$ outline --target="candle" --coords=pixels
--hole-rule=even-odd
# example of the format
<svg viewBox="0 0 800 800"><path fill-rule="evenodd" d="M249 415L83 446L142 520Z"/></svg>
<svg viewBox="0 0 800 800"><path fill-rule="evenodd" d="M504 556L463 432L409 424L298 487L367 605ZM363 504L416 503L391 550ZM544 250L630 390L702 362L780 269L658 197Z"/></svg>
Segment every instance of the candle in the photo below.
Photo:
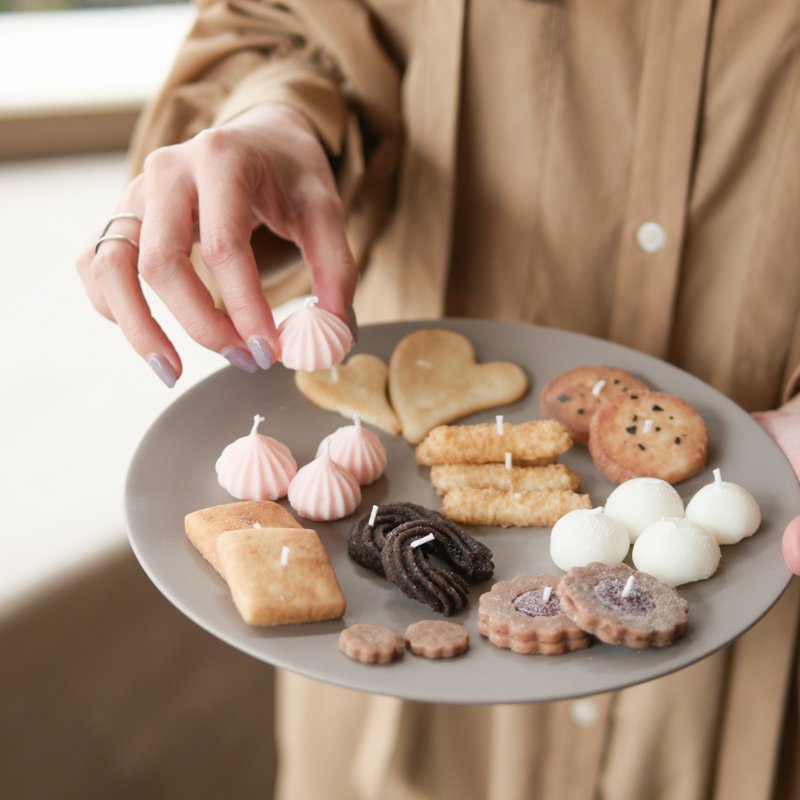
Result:
<svg viewBox="0 0 800 800"><path fill-rule="evenodd" d="M542 597L542 602L545 606L549 602L552 592L552 586L545 586L543 590Z"/></svg>
<svg viewBox="0 0 800 800"><path fill-rule="evenodd" d="M416 548L435 539L434 533L429 533L429 534L419 539L415 540L410 544L411 548Z"/></svg>
<svg viewBox="0 0 800 800"><path fill-rule="evenodd" d="M373 505L371 511L370 516L368 522L368 527L373 527L375 522L378 511L378 505Z"/></svg>
<svg viewBox="0 0 800 800"><path fill-rule="evenodd" d="M505 455L505 467L508 471L512 469L512 453L506 450Z"/></svg>
<svg viewBox="0 0 800 800"><path fill-rule="evenodd" d="M496 415L496 426L498 435L503 436L504 434L504 415Z"/></svg>
<svg viewBox="0 0 800 800"><path fill-rule="evenodd" d="M596 397L600 397L599 396L606 384L606 380L602 379L596 382L592 389L592 395Z"/></svg>
<svg viewBox="0 0 800 800"><path fill-rule="evenodd" d="M624 598L629 597L634 587L634 576L630 575L627 580L623 589L622 588L621 597Z"/></svg>
<svg viewBox="0 0 800 800"><path fill-rule="evenodd" d="M281 551L280 562L281 566L286 566L288 562L288 558L290 553L290 548L284 545Z"/></svg>

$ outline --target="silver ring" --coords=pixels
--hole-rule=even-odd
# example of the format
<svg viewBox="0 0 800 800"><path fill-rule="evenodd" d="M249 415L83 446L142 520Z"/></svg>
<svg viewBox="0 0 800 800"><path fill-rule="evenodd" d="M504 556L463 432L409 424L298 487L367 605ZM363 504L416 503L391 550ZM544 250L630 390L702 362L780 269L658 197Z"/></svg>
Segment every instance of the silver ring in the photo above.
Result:
<svg viewBox="0 0 800 800"><path fill-rule="evenodd" d="M97 253L100 246L103 242L110 241L120 241L125 242L134 247L139 252L139 245L131 239L123 235L112 234L110 235L101 236L96 243L94 252Z"/></svg>
<svg viewBox="0 0 800 800"><path fill-rule="evenodd" d="M135 220L141 224L143 220L140 216L132 212L121 212L114 215L108 220L100 234L99 239L96 241L94 253L96 254L101 244L106 241L124 241L131 245L138 251L140 246L129 238L123 235L106 235L113 222L123 219Z"/></svg>

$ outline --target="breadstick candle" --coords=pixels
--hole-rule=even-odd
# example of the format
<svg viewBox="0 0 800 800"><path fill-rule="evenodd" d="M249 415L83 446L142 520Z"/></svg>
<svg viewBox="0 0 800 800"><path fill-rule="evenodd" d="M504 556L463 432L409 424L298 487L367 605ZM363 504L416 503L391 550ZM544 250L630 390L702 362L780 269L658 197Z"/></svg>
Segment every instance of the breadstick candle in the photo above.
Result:
<svg viewBox="0 0 800 800"><path fill-rule="evenodd" d="M634 587L634 576L630 575L627 580L624 587L621 592L621 597L625 598L629 597Z"/></svg>
<svg viewBox="0 0 800 800"><path fill-rule="evenodd" d="M503 436L504 434L504 415L496 415L496 423L497 431L498 435Z"/></svg>

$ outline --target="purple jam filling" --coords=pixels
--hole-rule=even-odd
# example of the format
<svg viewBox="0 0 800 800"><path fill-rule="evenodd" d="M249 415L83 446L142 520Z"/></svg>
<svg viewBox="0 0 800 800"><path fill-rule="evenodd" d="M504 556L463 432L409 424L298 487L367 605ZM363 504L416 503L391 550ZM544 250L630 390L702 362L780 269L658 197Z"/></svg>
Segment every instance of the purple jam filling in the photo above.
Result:
<svg viewBox="0 0 800 800"><path fill-rule="evenodd" d="M513 604L515 609L531 617L544 616L554 616L561 613L560 604L557 596L553 590L550 595L549 599L546 603L543 601L544 589L538 589L523 593L514 599Z"/></svg>
<svg viewBox="0 0 800 800"><path fill-rule="evenodd" d="M625 586L626 581L616 578L602 580L595 586L594 595L603 605L626 614L639 616L646 614L655 608L655 604L650 594L635 584L627 597L622 597L622 592Z"/></svg>

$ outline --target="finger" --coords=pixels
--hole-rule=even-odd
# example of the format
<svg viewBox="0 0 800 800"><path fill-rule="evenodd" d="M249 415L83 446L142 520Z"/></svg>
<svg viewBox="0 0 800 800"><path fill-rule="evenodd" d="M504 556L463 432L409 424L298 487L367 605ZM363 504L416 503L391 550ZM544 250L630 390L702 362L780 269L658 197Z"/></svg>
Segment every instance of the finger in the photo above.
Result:
<svg viewBox="0 0 800 800"><path fill-rule="evenodd" d="M223 157L208 158L209 167L196 174L198 194L201 257L215 279L230 319L239 335L247 344L257 364L262 368L269 368L274 361L277 348L277 334L272 312L264 295L250 241L253 217L252 208L252 189L245 180L238 177L234 166Z"/></svg>
<svg viewBox="0 0 800 800"><path fill-rule="evenodd" d="M107 305L112 319L116 321L129 343L146 361L167 386L172 387L180 375L182 369L180 359L172 344L159 325L153 318L139 283L137 271L137 249L125 241L108 241L101 244L91 264L91 274Z"/></svg>
<svg viewBox="0 0 800 800"><path fill-rule="evenodd" d="M176 171L175 161L160 157L149 161L146 170L146 191L147 213L142 226L140 245L139 270L142 277L156 292L181 325L193 339L205 347L219 353L236 366L250 372L256 371L257 366L226 313L216 307L211 295L194 270L189 257L193 243L195 195L185 176Z"/></svg>
<svg viewBox="0 0 800 800"><path fill-rule="evenodd" d="M789 523L784 532L782 540L782 549L785 562L789 569L796 575L800 575L800 515Z"/></svg>
<svg viewBox="0 0 800 800"><path fill-rule="evenodd" d="M302 211L296 222L297 243L311 271L313 289L321 306L331 311L349 324L353 321L352 304L357 282L357 270L347 239L344 221L344 211L340 200L334 189L330 190L323 185L309 190L302 204Z"/></svg>

